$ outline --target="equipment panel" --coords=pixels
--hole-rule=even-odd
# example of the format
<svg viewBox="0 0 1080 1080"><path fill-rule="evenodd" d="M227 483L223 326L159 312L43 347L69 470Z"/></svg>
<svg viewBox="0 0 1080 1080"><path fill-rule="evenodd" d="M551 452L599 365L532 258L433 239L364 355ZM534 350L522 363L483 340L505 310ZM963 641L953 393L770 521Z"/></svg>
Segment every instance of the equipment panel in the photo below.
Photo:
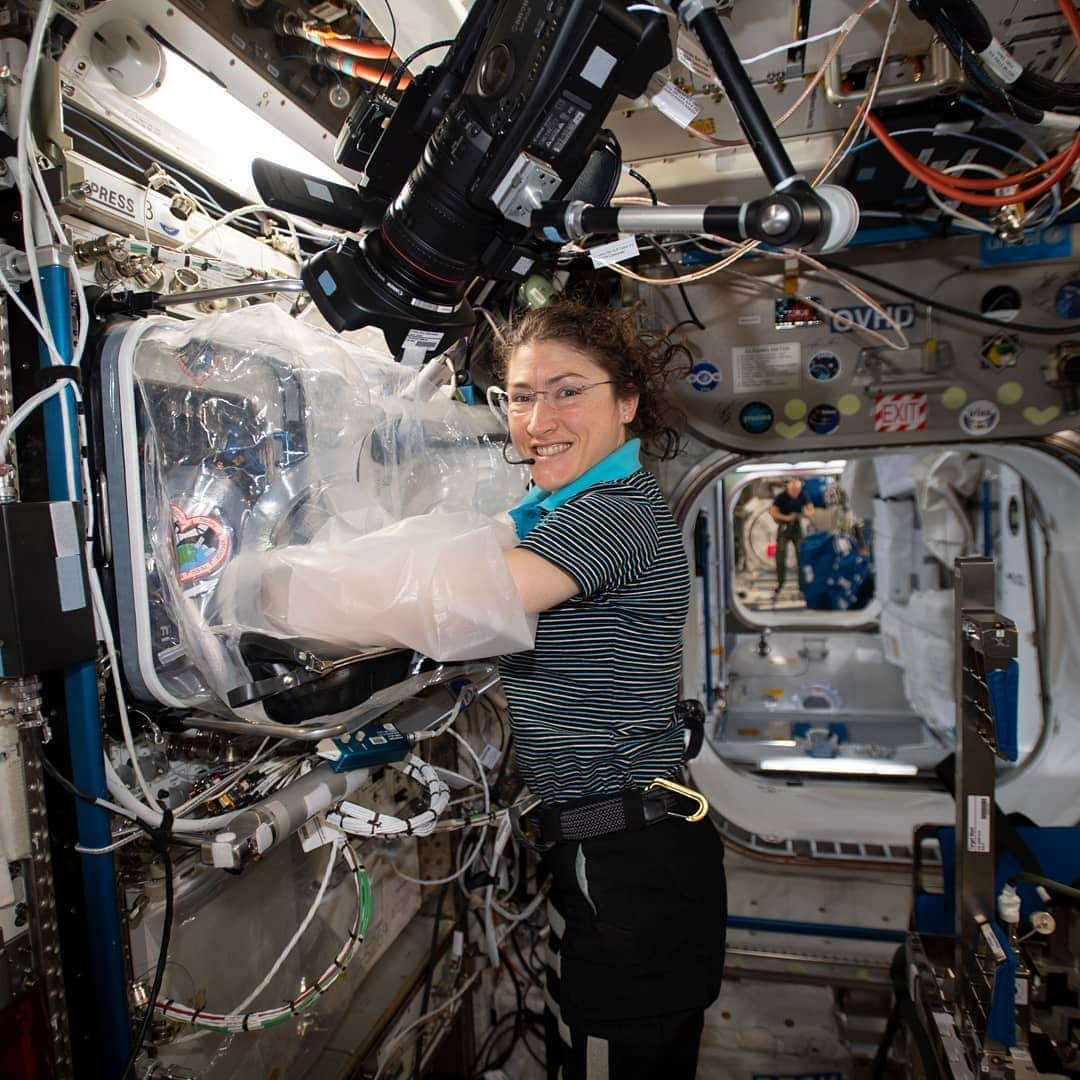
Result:
<svg viewBox="0 0 1080 1080"><path fill-rule="evenodd" d="M748 278L694 288L692 301L709 330L690 334L695 364L673 393L693 432L708 443L766 454L857 446L1036 437L1078 424L1076 380L1080 366L1080 324L1069 334L1076 292L1080 292L1080 267L1074 259L1028 264L1014 262L1020 249L964 241L964 255L900 261L894 253L888 263L860 264L868 273L988 320L982 323L885 292L856 278L881 303L878 311L823 276L791 278L789 294L783 277ZM1071 253L1075 240L1068 227L1044 229L1043 240Z"/></svg>

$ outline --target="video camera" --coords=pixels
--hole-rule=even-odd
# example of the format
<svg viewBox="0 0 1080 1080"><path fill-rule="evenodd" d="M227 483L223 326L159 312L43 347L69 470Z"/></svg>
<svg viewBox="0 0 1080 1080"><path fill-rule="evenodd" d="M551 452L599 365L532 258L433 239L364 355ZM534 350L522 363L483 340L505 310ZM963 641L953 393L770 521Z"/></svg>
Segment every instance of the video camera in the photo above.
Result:
<svg viewBox="0 0 1080 1080"><path fill-rule="evenodd" d="M697 232L833 251L847 243L858 224L857 204L844 188L825 186L816 191L797 175L734 51L713 0L673 0L679 19L696 33L713 64L773 191L769 196L740 206L611 208L621 164L618 146L602 125L618 95L637 98L672 55L667 16L645 5L608 0L476 0L444 60L413 80L398 104L375 88L353 110L336 144L337 161L365 173L366 183L358 192L258 160L252 170L261 196L269 205L364 234L314 256L303 268L303 280L319 310L337 332L375 324L395 353L419 362L444 350L471 330L474 318L465 294L476 279L512 281L527 277L538 259L572 239L599 232Z"/></svg>

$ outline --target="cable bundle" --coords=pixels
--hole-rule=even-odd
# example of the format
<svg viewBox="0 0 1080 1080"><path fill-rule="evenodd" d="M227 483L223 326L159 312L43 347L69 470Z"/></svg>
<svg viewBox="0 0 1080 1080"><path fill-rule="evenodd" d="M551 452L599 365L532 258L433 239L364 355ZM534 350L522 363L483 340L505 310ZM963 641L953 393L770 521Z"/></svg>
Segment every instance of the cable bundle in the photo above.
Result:
<svg viewBox="0 0 1080 1080"><path fill-rule="evenodd" d="M347 843L340 843L340 853L353 876L356 893L357 907L350 930L338 953L319 977L295 999L275 1008L253 1012L213 1013L168 999L157 1003L155 1009L167 1018L198 1027L225 1033L262 1030L280 1024L311 1006L345 971L370 925L373 909L371 884L365 869ZM265 987L274 973L288 955L313 916L325 892L334 860L332 855L319 892L305 920L271 971L242 1007L246 1007Z"/></svg>
<svg viewBox="0 0 1080 1080"><path fill-rule="evenodd" d="M450 796L449 788L432 767L413 754L403 762L392 766L409 778L428 788L429 808L408 819L399 818L347 801L342 802L337 810L327 815L327 822L349 834L363 836L425 836L434 832L439 816L448 805Z"/></svg>

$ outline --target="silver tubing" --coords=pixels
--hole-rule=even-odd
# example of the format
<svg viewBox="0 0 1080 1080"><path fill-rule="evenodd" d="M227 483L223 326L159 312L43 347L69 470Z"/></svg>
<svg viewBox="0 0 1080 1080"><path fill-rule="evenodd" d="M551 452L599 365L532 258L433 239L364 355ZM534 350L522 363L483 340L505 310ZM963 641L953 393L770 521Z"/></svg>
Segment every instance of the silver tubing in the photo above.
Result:
<svg viewBox="0 0 1080 1080"><path fill-rule="evenodd" d="M188 304L281 292L299 293L305 291L305 287L301 279L280 279L243 283L211 289L187 291L178 293L163 293L158 296L155 302L156 307Z"/></svg>
<svg viewBox="0 0 1080 1080"><path fill-rule="evenodd" d="M661 232L666 233L704 233L704 215L707 207L703 205L692 206L620 207L617 212L617 221L620 232L633 233Z"/></svg>

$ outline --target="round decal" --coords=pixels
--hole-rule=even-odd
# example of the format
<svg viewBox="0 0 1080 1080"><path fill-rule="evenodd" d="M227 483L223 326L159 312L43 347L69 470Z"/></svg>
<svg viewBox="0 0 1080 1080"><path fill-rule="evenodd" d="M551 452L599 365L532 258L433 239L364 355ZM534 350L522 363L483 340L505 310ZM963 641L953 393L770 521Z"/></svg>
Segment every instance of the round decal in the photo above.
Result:
<svg viewBox="0 0 1080 1080"><path fill-rule="evenodd" d="M1060 287L1055 297L1054 306L1057 315L1064 319L1075 319L1080 317L1080 281L1070 280Z"/></svg>
<svg viewBox="0 0 1080 1080"><path fill-rule="evenodd" d="M1002 383L995 394L1000 405L1008 406L1017 404L1022 399L1024 392L1023 384L1013 381Z"/></svg>
<svg viewBox="0 0 1080 1080"><path fill-rule="evenodd" d="M807 418L807 424L812 432L819 435L824 435L835 431L839 424L840 418L840 413L836 406L829 404L818 404L811 409Z"/></svg>
<svg viewBox="0 0 1080 1080"><path fill-rule="evenodd" d="M174 548L180 584L185 585L213 575L224 565L230 553L232 541L229 528L220 518L208 515L188 515L177 504L171 504Z"/></svg>
<svg viewBox="0 0 1080 1080"><path fill-rule="evenodd" d="M999 321L1006 322L1012 321L1019 314L1022 303L1022 297L1018 290L1008 285L999 285L993 287L984 294L980 301L980 310L982 314Z"/></svg>
<svg viewBox="0 0 1080 1080"><path fill-rule="evenodd" d="M739 418L742 429L751 434L762 434L770 429L774 420L774 413L772 408L766 403L758 401L749 403L741 410Z"/></svg>
<svg viewBox="0 0 1080 1080"><path fill-rule="evenodd" d="M795 421L800 420L806 415L807 409L805 402L800 399L791 399L785 403L784 410L788 419Z"/></svg>
<svg viewBox="0 0 1080 1080"><path fill-rule="evenodd" d="M957 386L951 386L944 390L941 395L940 399L943 406L951 410L955 410L961 408L967 400L967 392L963 387Z"/></svg>
<svg viewBox="0 0 1080 1080"><path fill-rule="evenodd" d="M829 381L835 378L840 372L840 359L834 352L827 350L819 350L812 355L808 361L807 367L809 375L814 379L820 381Z"/></svg>
<svg viewBox="0 0 1080 1080"><path fill-rule="evenodd" d="M696 392L710 392L717 388L721 381L721 375L719 371L713 364L706 362L699 362L692 367L688 380Z"/></svg>
<svg viewBox="0 0 1080 1080"><path fill-rule="evenodd" d="M1000 410L996 403L986 400L978 400L970 403L964 407L960 414L960 427L967 435L980 436L988 434L996 428L1000 418Z"/></svg>

